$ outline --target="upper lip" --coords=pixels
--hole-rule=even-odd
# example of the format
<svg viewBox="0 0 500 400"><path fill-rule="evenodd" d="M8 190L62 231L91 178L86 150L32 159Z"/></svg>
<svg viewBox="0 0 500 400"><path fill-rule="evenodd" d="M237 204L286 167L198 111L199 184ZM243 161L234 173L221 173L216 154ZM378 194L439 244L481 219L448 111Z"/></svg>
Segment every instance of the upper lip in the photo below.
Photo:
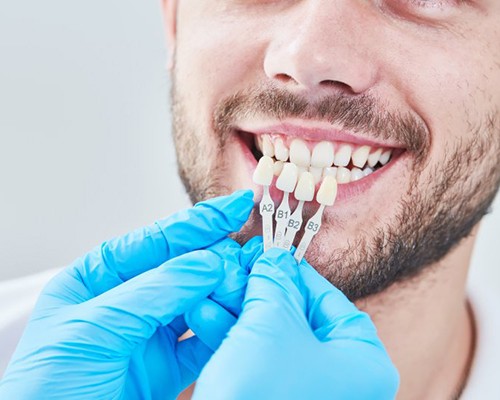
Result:
<svg viewBox="0 0 500 400"><path fill-rule="evenodd" d="M403 148L403 145L387 140L382 141L360 134L356 134L332 127L331 125L323 122L309 121L299 120L301 121L281 121L277 123L270 122L266 123L249 122L243 123L236 127L237 130L250 133L257 135L266 134L280 134L292 137L297 137L306 140L315 141L345 142L362 146L367 145L373 147L398 148Z"/></svg>

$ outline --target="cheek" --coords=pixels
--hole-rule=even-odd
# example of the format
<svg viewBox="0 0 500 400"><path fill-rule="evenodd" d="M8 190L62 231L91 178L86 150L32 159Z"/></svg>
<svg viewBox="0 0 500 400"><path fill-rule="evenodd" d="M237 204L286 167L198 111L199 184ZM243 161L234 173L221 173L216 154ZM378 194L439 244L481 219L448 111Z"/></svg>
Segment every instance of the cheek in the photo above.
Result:
<svg viewBox="0 0 500 400"><path fill-rule="evenodd" d="M204 125L210 124L213 110L221 100L249 87L255 85L263 71L263 40L255 35L255 21L249 18L222 16L216 11L211 14L200 15L196 13L185 16L179 26L176 57L176 73L179 90L182 94L184 100L188 105L190 114L198 120L202 119Z"/></svg>

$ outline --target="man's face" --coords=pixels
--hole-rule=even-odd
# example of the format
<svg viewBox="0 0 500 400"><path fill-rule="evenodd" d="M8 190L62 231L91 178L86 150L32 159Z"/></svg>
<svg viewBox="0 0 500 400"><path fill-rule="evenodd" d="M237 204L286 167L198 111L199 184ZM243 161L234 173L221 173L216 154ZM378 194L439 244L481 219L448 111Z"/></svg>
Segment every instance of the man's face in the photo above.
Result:
<svg viewBox="0 0 500 400"><path fill-rule="evenodd" d="M174 129L181 176L193 201L228 193L240 188L254 188L258 201L263 189L252 184L252 174L260 154L258 142L268 133L275 145L281 141L288 149L293 139L301 139L311 152L319 142L330 141L334 155L359 150L358 168L351 157L341 175L337 203L326 211L323 226L306 255L309 262L321 273L353 299L377 293L397 281L412 276L441 258L470 231L487 210L497 189L500 177L500 3L496 0L292 0L183 0L177 2L177 10L173 88ZM369 153L391 153L388 164L377 163L372 174L355 181L369 165L360 154L364 145L370 146ZM260 216L256 212L238 238L243 242L260 233ZM317 209L318 204L307 204L305 219ZM281 192L272 189L275 204L280 204Z"/></svg>

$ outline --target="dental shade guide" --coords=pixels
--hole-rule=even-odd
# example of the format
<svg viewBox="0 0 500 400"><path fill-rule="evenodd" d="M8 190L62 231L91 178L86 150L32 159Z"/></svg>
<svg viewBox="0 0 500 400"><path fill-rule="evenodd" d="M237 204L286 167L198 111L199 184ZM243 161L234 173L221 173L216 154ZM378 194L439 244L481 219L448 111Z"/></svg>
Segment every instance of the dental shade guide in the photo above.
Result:
<svg viewBox="0 0 500 400"><path fill-rule="evenodd" d="M298 169L296 165L291 163L284 163L283 168L276 182L276 187L283 192L283 199L275 214L276 225L276 229L274 241L274 247L283 248L283 243L288 222L291 212L289 205L289 194L294 191L297 184L298 176Z"/></svg>
<svg viewBox="0 0 500 400"><path fill-rule="evenodd" d="M294 192L295 197L299 202L295 210L288 220L288 222L285 237L282 248L290 250L297 233L302 228L303 219L302 215L304 203L314 200L315 188L315 179L311 172L303 172L300 176Z"/></svg>
<svg viewBox="0 0 500 400"><path fill-rule="evenodd" d="M273 161L269 156L263 156L260 160L254 172L253 177L254 183L263 186L263 195L259 207L262 218L263 231L264 251L269 250L273 245L273 226L274 204L269 192L269 187L271 184L274 176Z"/></svg>
<svg viewBox="0 0 500 400"><path fill-rule="evenodd" d="M325 176L316 196L316 199L320 206L317 212L310 218L305 227L305 232L295 252L294 257L299 264L301 262L310 244L314 237L319 231L321 225L323 213L327 206L332 206L335 202L337 191L337 182L335 178L331 176Z"/></svg>

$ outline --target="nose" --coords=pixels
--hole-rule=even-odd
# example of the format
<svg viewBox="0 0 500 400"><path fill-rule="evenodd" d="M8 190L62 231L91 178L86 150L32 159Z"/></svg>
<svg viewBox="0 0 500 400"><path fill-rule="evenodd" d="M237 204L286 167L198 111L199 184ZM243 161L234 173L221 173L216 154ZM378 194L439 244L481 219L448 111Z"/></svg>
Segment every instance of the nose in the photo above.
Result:
<svg viewBox="0 0 500 400"><path fill-rule="evenodd" d="M371 62L370 47L370 37L367 28L373 19L373 12L365 1L353 0L308 0L283 15L283 19L279 21L267 48L264 60L264 69L267 76L275 82L290 89L312 91L321 88L333 87L352 94L361 94L373 86L377 78L377 67L375 62Z"/></svg>

